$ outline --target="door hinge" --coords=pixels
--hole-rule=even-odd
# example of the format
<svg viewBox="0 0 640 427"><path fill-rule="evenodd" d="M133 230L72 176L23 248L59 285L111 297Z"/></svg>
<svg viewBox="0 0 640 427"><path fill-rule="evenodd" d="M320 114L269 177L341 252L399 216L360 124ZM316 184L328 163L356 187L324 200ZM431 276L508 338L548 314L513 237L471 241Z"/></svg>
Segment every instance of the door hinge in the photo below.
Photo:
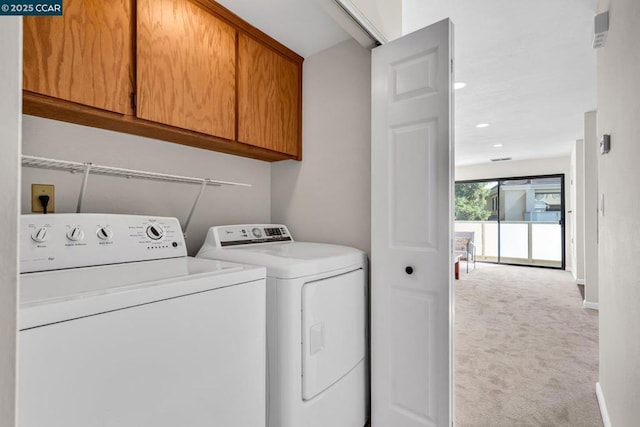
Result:
<svg viewBox="0 0 640 427"><path fill-rule="evenodd" d="M133 92L131 92L130 95L131 108L135 111L136 109L136 94Z"/></svg>

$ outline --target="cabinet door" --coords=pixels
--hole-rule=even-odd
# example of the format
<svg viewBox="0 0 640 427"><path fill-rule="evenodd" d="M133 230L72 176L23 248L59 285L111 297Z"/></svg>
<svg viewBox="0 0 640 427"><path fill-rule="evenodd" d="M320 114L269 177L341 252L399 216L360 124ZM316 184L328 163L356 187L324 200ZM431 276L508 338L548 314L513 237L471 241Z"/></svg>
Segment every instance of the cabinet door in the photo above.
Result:
<svg viewBox="0 0 640 427"><path fill-rule="evenodd" d="M64 15L57 17L39 17L29 16L24 18L23 89L30 91L102 109L125 114L132 114L130 95L133 91L133 50L132 27L133 0L63 0Z"/></svg>
<svg viewBox="0 0 640 427"><path fill-rule="evenodd" d="M137 83L138 95L137 116L149 120L224 138L235 139L235 54L236 30L189 0L138 0L137 65Z"/></svg>
<svg viewBox="0 0 640 427"><path fill-rule="evenodd" d="M301 77L299 64L277 53L268 47L243 34L239 34L238 49L238 141L299 157L300 151L300 113L301 91L300 87Z"/></svg>

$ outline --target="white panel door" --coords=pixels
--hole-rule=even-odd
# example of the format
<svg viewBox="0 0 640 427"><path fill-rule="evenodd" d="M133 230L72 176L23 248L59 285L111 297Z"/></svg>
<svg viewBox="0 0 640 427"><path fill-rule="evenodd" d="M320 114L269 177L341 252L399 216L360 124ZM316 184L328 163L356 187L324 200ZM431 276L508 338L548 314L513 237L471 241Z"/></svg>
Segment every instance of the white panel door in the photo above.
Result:
<svg viewBox="0 0 640 427"><path fill-rule="evenodd" d="M375 49L372 55L372 255L371 270L372 320L372 427L389 427L451 426L453 420L452 367L453 296L450 290L453 270L451 240L453 221L453 172L452 38L453 30L451 22L447 19Z"/></svg>

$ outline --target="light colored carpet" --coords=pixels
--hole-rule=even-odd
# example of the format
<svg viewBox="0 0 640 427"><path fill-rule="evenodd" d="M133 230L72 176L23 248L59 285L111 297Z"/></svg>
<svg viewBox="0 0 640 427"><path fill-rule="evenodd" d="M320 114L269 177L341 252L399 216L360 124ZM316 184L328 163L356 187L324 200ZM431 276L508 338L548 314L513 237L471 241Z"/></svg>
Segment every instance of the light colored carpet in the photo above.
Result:
<svg viewBox="0 0 640 427"><path fill-rule="evenodd" d="M484 264L478 264L478 268L467 274L461 271L461 280L456 281L456 425L461 427L538 426L603 426L594 389L598 375L598 311L583 309L580 293L570 273L557 270Z"/></svg>

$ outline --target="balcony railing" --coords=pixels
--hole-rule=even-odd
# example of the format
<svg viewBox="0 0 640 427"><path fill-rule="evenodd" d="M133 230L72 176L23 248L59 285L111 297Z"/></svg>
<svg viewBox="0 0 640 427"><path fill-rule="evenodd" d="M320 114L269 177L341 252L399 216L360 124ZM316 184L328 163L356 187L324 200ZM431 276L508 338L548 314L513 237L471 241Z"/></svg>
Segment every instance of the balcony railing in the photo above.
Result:
<svg viewBox="0 0 640 427"><path fill-rule="evenodd" d="M498 247L501 249L499 262L530 265L562 267L562 229L558 222L502 221L455 221L455 231L470 231L474 232L477 260L498 262ZM500 226L500 233L497 232Z"/></svg>

